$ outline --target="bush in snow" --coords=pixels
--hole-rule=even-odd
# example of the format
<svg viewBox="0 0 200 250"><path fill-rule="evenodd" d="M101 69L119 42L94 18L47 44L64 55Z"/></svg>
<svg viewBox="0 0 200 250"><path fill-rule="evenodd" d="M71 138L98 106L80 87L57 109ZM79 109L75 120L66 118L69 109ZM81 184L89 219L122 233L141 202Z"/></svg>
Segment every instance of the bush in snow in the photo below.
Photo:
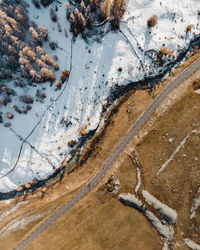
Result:
<svg viewBox="0 0 200 250"><path fill-rule="evenodd" d="M194 26L195 25L191 24L187 26L186 31L189 32L191 31Z"/></svg>
<svg viewBox="0 0 200 250"><path fill-rule="evenodd" d="M53 2L55 0L40 0L42 5L46 7L47 6Z"/></svg>
<svg viewBox="0 0 200 250"><path fill-rule="evenodd" d="M158 22L158 18L157 15L153 15L147 20L147 24L150 28L156 26L157 22Z"/></svg>

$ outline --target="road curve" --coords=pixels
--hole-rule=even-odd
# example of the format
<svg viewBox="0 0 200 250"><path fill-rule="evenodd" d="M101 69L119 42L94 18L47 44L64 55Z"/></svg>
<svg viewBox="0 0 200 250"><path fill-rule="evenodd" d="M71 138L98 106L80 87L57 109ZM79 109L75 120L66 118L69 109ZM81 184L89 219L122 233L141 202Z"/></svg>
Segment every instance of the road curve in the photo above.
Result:
<svg viewBox="0 0 200 250"><path fill-rule="evenodd" d="M94 176L90 179L88 183L82 187L74 197L55 212L52 216L47 219L23 240L16 246L15 250L19 250L23 249L27 246L40 234L44 231L56 220L68 210L76 203L88 193L100 180L105 174L113 163L117 158L121 152L123 152L124 148L137 133L142 127L161 103L168 95L173 90L192 75L198 70L200 69L200 58L199 58L187 68L180 73L175 79L168 83L162 91L154 100L149 106L140 116L136 121L130 128L120 142L115 148L112 154Z"/></svg>

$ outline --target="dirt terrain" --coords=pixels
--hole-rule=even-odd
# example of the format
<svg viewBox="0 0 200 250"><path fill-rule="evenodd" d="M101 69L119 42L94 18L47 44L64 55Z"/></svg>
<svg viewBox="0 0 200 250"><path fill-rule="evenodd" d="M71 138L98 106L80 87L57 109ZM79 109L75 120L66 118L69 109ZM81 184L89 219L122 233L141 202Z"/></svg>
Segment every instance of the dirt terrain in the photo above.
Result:
<svg viewBox="0 0 200 250"><path fill-rule="evenodd" d="M104 185L112 174L118 178L121 186L120 193L133 193L137 182L137 172L129 154L133 157L133 150L137 153L141 168L141 177L142 183L137 195L144 202L141 192L142 189L146 189L159 200L177 211L178 221L174 227L175 231L174 237L169 247L176 249L188 249L183 242L184 238L189 238L199 244L199 212L197 208L195 218L190 219L192 201L195 199L198 189L200 172L198 155L199 149L199 115L200 95L193 90L192 82L200 76L200 72L198 72L174 91L162 104L156 112L121 155L101 182L91 193L62 217L30 245L27 249L42 249L46 248L55 249L55 245L59 249L125 249L162 249L163 239L144 216L135 209L125 206L114 196L110 195ZM154 97L162 88L164 84L156 88L154 92L147 90L135 90L125 96L110 120L109 125L105 131L102 139L88 160L80 167L70 175L65 175L62 180L57 179L35 193L19 197L8 204L1 202L0 207L2 216L0 224L0 245L5 249L11 249L42 220L51 214L69 199L98 169L112 151L114 147L130 126L152 101ZM160 168L176 150L178 145L188 136L183 146L176 152L166 168L157 175ZM16 204L22 201L21 206L16 208ZM12 211L6 215L5 211ZM174 74L178 73L178 68Z"/></svg>

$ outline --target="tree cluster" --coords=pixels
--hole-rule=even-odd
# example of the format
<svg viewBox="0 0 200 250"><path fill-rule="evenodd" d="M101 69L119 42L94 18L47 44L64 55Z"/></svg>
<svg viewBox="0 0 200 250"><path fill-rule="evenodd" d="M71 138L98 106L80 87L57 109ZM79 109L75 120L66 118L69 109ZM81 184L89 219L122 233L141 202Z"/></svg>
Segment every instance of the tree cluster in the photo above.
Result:
<svg viewBox="0 0 200 250"><path fill-rule="evenodd" d="M56 64L50 56L46 54L42 47L43 43L48 40L48 33L46 29L41 26L38 26L33 22L30 23L26 10L26 5L22 0L18 0L14 2L8 1L0 1L0 71L0 79L9 79L13 78L13 72L19 72L22 77L32 80L33 82L37 82L54 81L55 77L53 71L59 69L58 65Z"/></svg>
<svg viewBox="0 0 200 250"><path fill-rule="evenodd" d="M70 2L66 2L66 15L70 22L71 31L76 35L77 35L85 29L85 27L90 28L95 24L100 25L105 22L108 21L110 22L113 29L118 29L121 19L124 14L126 10L126 0L83 0L79 1L77 0L75 5L70 4Z"/></svg>

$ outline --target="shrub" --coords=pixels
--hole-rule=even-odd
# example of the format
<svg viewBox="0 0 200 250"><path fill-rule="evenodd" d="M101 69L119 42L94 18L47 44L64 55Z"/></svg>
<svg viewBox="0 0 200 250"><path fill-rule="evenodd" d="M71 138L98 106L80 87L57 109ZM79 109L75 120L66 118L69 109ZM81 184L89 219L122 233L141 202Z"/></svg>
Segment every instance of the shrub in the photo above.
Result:
<svg viewBox="0 0 200 250"><path fill-rule="evenodd" d="M39 0L32 0L32 1L35 6L35 7L39 9L40 7L40 5Z"/></svg>
<svg viewBox="0 0 200 250"><path fill-rule="evenodd" d="M195 25L191 24L187 26L186 31L186 32L190 32L194 26Z"/></svg>
<svg viewBox="0 0 200 250"><path fill-rule="evenodd" d="M165 46L161 48L159 52L160 56L163 57L161 56L165 55L169 57L172 56L173 52L172 50L168 50L170 49L166 46Z"/></svg>
<svg viewBox="0 0 200 250"><path fill-rule="evenodd" d="M151 27L155 27L158 21L158 19L157 15L153 15L147 20L147 24L151 29Z"/></svg>
<svg viewBox="0 0 200 250"><path fill-rule="evenodd" d="M53 2L53 0L40 0L42 5L46 7L47 6Z"/></svg>
<svg viewBox="0 0 200 250"><path fill-rule="evenodd" d="M54 43L50 41L49 44L49 48L50 46L51 50L55 50L55 44Z"/></svg>

